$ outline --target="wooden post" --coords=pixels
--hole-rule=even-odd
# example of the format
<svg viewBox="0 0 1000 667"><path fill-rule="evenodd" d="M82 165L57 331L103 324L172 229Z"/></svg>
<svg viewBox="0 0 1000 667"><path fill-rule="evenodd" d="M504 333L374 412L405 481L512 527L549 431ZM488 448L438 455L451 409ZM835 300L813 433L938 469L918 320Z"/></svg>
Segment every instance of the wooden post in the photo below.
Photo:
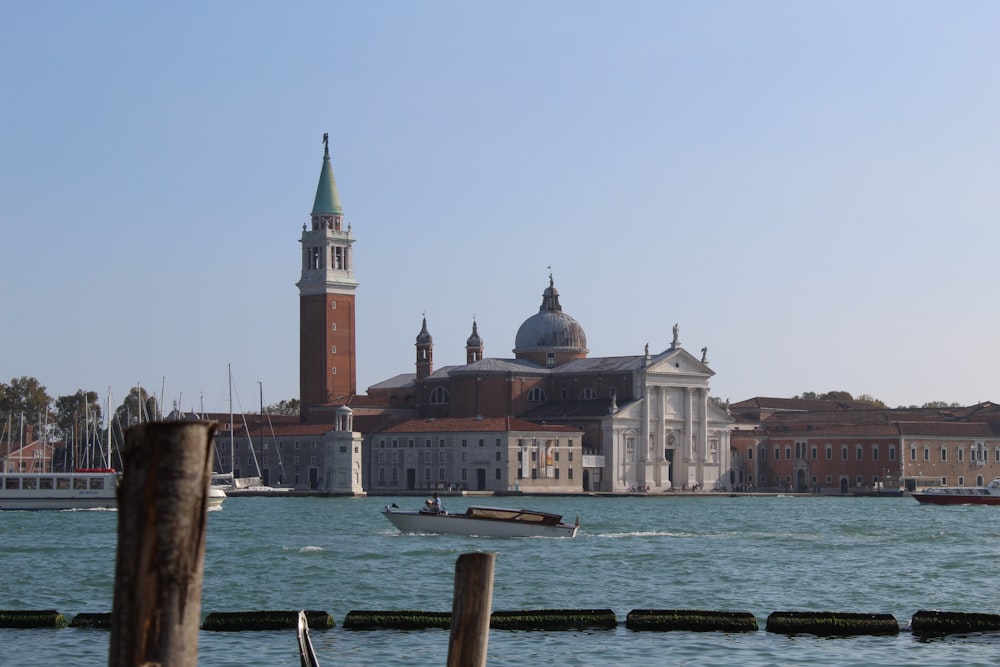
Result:
<svg viewBox="0 0 1000 667"><path fill-rule="evenodd" d="M463 553L457 560L456 567L449 647L447 663L448 667L485 667L486 663L493 588L495 553Z"/></svg>
<svg viewBox="0 0 1000 667"><path fill-rule="evenodd" d="M173 667L196 667L205 544L208 492L212 467L212 439L216 426L215 422L149 422L129 429L125 437L123 478L118 490L118 544L110 644L109 667L132 667L163 664Z"/></svg>

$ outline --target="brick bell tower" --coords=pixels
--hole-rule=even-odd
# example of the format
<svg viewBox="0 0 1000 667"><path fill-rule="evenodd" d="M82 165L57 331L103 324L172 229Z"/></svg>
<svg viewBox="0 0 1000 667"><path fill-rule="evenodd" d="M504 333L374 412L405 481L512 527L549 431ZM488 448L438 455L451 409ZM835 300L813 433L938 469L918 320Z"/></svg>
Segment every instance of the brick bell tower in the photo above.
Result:
<svg viewBox="0 0 1000 667"><path fill-rule="evenodd" d="M355 296L358 283L354 278L352 245L354 241L350 225L345 223L329 155L328 134L323 134L324 157L309 225L303 225L301 241L302 249L301 279L296 283L300 296L300 396L302 421L308 421L309 409L317 406L346 403L356 392Z"/></svg>

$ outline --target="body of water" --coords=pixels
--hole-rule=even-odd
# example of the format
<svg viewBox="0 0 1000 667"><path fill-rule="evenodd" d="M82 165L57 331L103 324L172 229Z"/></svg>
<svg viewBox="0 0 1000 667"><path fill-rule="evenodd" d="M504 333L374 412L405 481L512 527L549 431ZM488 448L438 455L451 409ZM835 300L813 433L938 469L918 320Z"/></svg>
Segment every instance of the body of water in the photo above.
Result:
<svg viewBox="0 0 1000 667"><path fill-rule="evenodd" d="M920 609L1000 613L1000 510L995 507L926 507L909 498L730 497L708 494L704 497L530 497L478 500L445 497L446 508L459 511L471 503L517 506L556 512L583 523L577 539L513 539L399 534L378 512L388 503L416 508L421 498L232 498L209 516L202 612L321 609L333 614L337 628L310 633L321 664L331 666L445 665L448 641L447 630L351 632L339 627L350 610L403 610L450 611L455 561L461 553L480 550L496 553L493 609L611 608L622 623L616 630L573 632L490 632L489 665L547 664L582 665L793 664L836 665L995 665L1000 663L1000 635L989 634L921 640L904 631L897 637L823 638L765 633L766 617L773 611L818 611L890 613L905 624ZM118 514L112 511L74 512L0 512L0 607L7 609L57 609L69 618L80 612L111 612ZM0 630L0 665L107 665L109 632L68 628L55 630ZM200 633L199 665L298 666L294 630L278 632ZM630 632L623 627L628 611L649 608L697 609L753 612L762 630L752 633Z"/></svg>

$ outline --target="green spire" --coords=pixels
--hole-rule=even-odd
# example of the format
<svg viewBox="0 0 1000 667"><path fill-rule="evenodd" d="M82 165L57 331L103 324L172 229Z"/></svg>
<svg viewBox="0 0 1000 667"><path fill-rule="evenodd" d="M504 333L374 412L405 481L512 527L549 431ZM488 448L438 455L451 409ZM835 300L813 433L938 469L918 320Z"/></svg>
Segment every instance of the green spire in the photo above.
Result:
<svg viewBox="0 0 1000 667"><path fill-rule="evenodd" d="M312 213L313 215L322 214L343 214L335 181L330 159L328 141L328 134L324 132L324 158Z"/></svg>

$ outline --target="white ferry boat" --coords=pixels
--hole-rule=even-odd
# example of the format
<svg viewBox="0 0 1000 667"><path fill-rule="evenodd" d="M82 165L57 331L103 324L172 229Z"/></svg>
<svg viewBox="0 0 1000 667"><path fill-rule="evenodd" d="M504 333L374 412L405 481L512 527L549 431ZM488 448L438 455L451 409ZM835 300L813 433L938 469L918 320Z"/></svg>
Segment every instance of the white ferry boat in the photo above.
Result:
<svg viewBox="0 0 1000 667"><path fill-rule="evenodd" d="M95 468L59 473L0 473L0 510L59 510L82 509L117 509L117 489L120 482L120 473L110 468ZM226 497L225 491L213 487L209 491L208 510L219 510Z"/></svg>
<svg viewBox="0 0 1000 667"><path fill-rule="evenodd" d="M114 509L117 505L116 493L120 478L118 472L109 468L94 468L60 473L0 473L0 510L55 510L78 509Z"/></svg>

